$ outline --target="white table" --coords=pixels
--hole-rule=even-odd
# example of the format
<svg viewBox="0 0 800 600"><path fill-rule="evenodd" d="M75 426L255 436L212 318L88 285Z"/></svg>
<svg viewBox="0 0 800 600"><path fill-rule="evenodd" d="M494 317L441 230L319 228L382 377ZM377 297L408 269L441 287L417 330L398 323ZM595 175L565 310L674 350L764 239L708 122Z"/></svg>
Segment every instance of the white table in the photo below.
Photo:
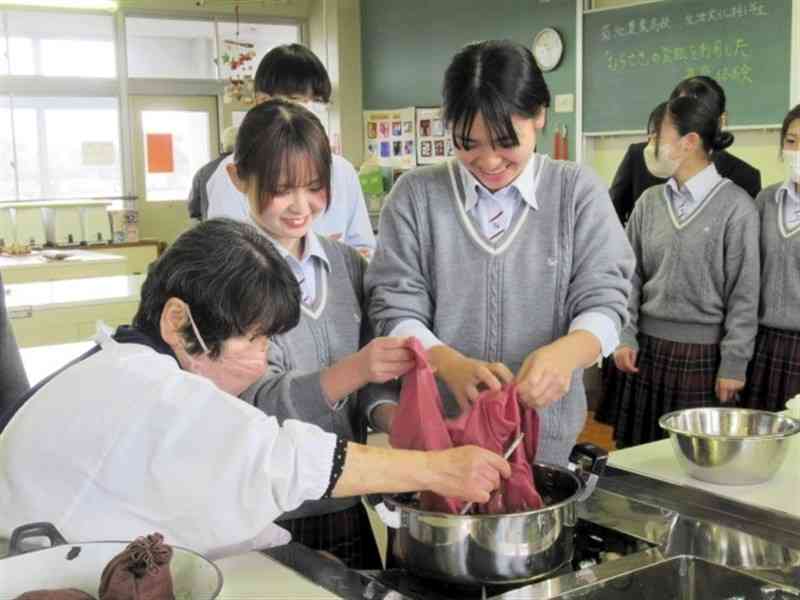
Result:
<svg viewBox="0 0 800 600"><path fill-rule="evenodd" d="M681 469L674 454L670 440L663 440L612 452L609 456L609 465L648 477L683 486L701 489L725 498L790 515L795 518L800 518L800 435L795 435L791 440L791 446L784 462L773 478L763 484L740 486L728 486L709 483L692 478Z"/></svg>
<svg viewBox="0 0 800 600"><path fill-rule="evenodd" d="M70 255L62 260L47 260L42 251L33 251L30 255L12 256L0 255L0 270L5 284L82 278L83 277L99 277L121 275L127 272L127 260L125 256L112 253L78 249L58 251Z"/></svg>
<svg viewBox="0 0 800 600"><path fill-rule="evenodd" d="M44 346L37 346L20 349L23 363L30 385L34 386L40 381L61 368L74 359L82 355L94 346L94 342L87 341L73 343Z"/></svg>

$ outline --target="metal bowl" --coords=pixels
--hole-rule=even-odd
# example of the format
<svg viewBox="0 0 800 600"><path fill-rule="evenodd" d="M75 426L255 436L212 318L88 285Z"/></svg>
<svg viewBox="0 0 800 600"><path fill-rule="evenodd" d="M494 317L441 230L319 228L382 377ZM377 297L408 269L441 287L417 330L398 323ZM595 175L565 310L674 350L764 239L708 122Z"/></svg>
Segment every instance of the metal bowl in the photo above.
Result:
<svg viewBox="0 0 800 600"><path fill-rule="evenodd" d="M676 456L680 465L691 477L716 484L729 485L744 485L762 483L770 479L781 466L788 452L791 436L800 433L800 421L780 414L763 411L736 408L706 407L676 411L666 414L659 419L659 425L669 433Z"/></svg>

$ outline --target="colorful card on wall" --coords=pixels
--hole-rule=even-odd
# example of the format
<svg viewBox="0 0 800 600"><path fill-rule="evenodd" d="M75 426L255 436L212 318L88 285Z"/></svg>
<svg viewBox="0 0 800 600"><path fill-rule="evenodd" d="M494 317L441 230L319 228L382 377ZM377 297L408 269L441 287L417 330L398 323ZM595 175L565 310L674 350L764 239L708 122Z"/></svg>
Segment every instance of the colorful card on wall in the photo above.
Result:
<svg viewBox="0 0 800 600"><path fill-rule="evenodd" d="M149 173L174 173L173 135L168 133L148 133L146 137L147 139L147 169Z"/></svg>
<svg viewBox="0 0 800 600"><path fill-rule="evenodd" d="M400 168L410 168L416 165L415 134L414 126L415 114L415 109L412 107L382 111L364 111L365 133L365 155L374 157L381 166Z"/></svg>
<svg viewBox="0 0 800 600"><path fill-rule="evenodd" d="M441 108L425 108L417 107L416 111L417 149L417 164L432 164L446 160L455 155L451 137L442 118Z"/></svg>

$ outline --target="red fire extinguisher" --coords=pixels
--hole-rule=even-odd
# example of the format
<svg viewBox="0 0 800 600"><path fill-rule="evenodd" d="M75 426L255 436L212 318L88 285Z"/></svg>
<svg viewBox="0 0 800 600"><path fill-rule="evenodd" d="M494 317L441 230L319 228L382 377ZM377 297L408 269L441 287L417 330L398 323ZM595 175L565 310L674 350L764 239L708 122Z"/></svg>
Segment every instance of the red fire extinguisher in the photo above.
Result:
<svg viewBox="0 0 800 600"><path fill-rule="evenodd" d="M559 124L554 135L554 142L553 146L554 152L554 158L557 160L568 160L569 155L568 148L568 144L567 129L566 125Z"/></svg>

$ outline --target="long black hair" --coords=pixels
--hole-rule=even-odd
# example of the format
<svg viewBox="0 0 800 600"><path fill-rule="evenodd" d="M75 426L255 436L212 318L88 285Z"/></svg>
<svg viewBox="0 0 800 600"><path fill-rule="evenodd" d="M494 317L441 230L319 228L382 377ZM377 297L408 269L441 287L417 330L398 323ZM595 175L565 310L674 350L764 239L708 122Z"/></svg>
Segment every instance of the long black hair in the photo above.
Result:
<svg viewBox="0 0 800 600"><path fill-rule="evenodd" d="M273 99L256 106L249 110L239 128L235 147L234 162L240 179L253 182L257 191L257 209L260 213L274 196L285 191L281 186L284 181L289 188L308 186L314 181L326 191L326 206L329 206L331 185L331 152L328 138L320 121L314 114L298 104L280 99Z"/></svg>
<svg viewBox="0 0 800 600"><path fill-rule="evenodd" d="M513 114L535 119L550 103L550 92L530 50L521 44L505 40L499 41L495 40L469 44L455 55L445 73L443 88L443 118L451 128L454 145L461 150L464 140L468 137L476 115L481 114L491 134L492 141L504 146L517 146L519 141L511 119Z"/></svg>
<svg viewBox="0 0 800 600"><path fill-rule="evenodd" d="M678 84L672 92L669 99L672 100L681 96L689 96L705 102L720 118L726 111L726 96L723 88L716 80L708 76L701 75L685 79Z"/></svg>
<svg viewBox="0 0 800 600"><path fill-rule="evenodd" d="M667 101L664 111L656 117L655 130L658 147L661 125L667 115L681 137L694 132L700 137L703 147L707 154L725 149L733 143L733 136L730 132L722 131L720 127L719 116L706 102L691 96L683 96Z"/></svg>
<svg viewBox="0 0 800 600"><path fill-rule="evenodd" d="M182 234L151 267L141 289L141 302L132 323L134 327L155 339L161 340L160 321L164 306L171 297L179 298L190 306L192 315L213 359L218 357L225 341L232 337L247 335L262 335L271 336L287 332L298 324L300 316L300 289L291 269L266 237L251 225L227 219L213 219L201 223ZM202 349L188 322L180 331L190 354L200 353Z"/></svg>

